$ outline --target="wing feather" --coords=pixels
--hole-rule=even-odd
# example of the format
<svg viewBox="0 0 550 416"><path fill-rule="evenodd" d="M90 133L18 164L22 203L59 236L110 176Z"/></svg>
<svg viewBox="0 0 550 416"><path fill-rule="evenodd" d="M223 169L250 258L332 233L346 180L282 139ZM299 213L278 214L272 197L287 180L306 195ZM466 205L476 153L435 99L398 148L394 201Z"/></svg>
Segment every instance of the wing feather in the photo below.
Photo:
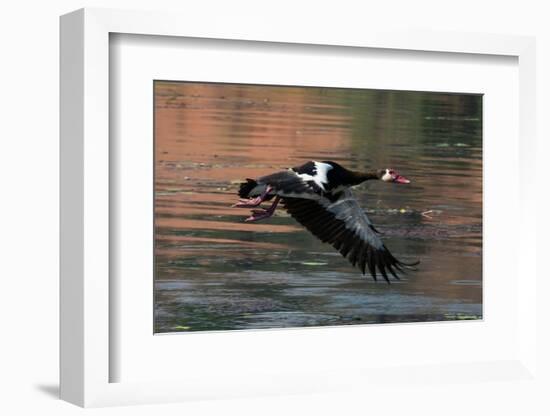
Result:
<svg viewBox="0 0 550 416"><path fill-rule="evenodd" d="M366 214L361 208L349 190L342 192L338 200L332 201L328 198L307 199L282 196L282 201L289 214L323 242L329 243L336 249L354 266L358 267L364 275L368 269L374 280L377 280L377 270L389 284L389 273L399 280L398 271L403 272L405 268L411 268L419 263L404 263L396 259L385 246Z"/></svg>
<svg viewBox="0 0 550 416"><path fill-rule="evenodd" d="M305 180L291 169L279 172L259 178L257 182L262 185L270 185L274 193L282 197L295 197L307 199L316 199L323 194L323 190L313 181L309 180Z"/></svg>

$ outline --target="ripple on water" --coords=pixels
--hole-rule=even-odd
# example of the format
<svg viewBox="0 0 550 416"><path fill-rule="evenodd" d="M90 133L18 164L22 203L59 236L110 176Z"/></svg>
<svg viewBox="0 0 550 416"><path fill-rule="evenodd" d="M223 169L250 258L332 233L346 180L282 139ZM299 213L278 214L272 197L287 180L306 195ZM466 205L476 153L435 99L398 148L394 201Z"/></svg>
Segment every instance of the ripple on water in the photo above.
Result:
<svg viewBox="0 0 550 416"><path fill-rule="evenodd" d="M155 138L155 209L156 215L155 332L244 329L280 327L470 319L481 316L481 199L481 97L456 94L163 82L156 83ZM277 215L269 221L253 224L243 222L249 211L231 208L240 182L311 160L334 160L354 170L391 166L413 180L409 187L372 183L354 189L360 204L380 231L386 245L402 261L422 260L418 270L389 285L363 276L327 244L321 243L287 215Z"/></svg>

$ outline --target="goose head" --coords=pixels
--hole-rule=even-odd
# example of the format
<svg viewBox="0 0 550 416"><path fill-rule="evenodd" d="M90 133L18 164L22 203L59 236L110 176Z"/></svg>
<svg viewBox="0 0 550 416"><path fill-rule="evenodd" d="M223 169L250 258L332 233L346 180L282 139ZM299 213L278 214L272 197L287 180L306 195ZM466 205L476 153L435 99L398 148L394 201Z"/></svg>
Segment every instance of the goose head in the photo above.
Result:
<svg viewBox="0 0 550 416"><path fill-rule="evenodd" d="M381 169L379 172L379 179L385 182L395 183L402 184L409 184L410 180L401 175L395 170L390 168L385 168L387 169Z"/></svg>

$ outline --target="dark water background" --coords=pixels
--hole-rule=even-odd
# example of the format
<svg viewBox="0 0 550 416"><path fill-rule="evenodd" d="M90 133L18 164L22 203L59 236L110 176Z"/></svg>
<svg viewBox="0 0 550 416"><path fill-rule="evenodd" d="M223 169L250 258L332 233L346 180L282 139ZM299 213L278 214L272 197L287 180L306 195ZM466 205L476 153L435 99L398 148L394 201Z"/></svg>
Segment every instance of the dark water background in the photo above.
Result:
<svg viewBox="0 0 550 416"><path fill-rule="evenodd" d="M481 96L437 93L243 85L155 82L155 332L246 329L378 323L478 319L482 316L482 163ZM384 242L396 257L404 261L421 260L420 269L389 285L363 276L329 245L321 243L282 210L266 222L244 223L249 211L230 207L237 199L238 182L301 164L308 160L334 160L351 169L394 168L413 182L409 185L371 183L356 188L356 196L377 228L384 233Z"/></svg>

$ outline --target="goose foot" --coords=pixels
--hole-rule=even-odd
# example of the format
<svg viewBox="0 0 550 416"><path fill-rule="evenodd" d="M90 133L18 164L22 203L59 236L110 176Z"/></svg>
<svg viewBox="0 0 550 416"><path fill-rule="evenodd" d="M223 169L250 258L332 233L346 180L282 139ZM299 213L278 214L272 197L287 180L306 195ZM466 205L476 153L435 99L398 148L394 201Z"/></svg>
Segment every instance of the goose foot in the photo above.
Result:
<svg viewBox="0 0 550 416"><path fill-rule="evenodd" d="M256 209L251 211L252 215L246 219L245 218L245 222L253 222L258 221L264 219L270 218L273 214L274 213L278 203L279 203L280 198L278 195L275 200L271 206L266 210L267 209Z"/></svg>
<svg viewBox="0 0 550 416"><path fill-rule="evenodd" d="M265 189L260 196L254 198L244 199L240 199L238 203L237 203L231 206L233 207L246 208L254 208L260 205L266 198L268 194L272 189L269 185Z"/></svg>

